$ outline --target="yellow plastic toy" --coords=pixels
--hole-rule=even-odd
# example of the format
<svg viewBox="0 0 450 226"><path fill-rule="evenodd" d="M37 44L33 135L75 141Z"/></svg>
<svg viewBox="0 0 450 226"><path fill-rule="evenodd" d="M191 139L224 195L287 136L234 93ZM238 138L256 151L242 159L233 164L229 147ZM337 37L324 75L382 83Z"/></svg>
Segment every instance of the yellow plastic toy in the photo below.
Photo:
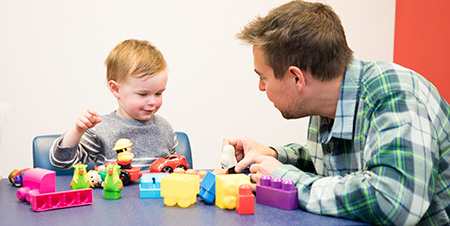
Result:
<svg viewBox="0 0 450 226"><path fill-rule="evenodd" d="M251 185L250 177L244 174L230 174L228 175L216 175L216 179L215 186L216 192L215 203L219 208L224 209L229 209L231 210L236 208L236 202L239 189L239 186L243 184L247 184Z"/></svg>
<svg viewBox="0 0 450 226"><path fill-rule="evenodd" d="M117 152L117 162L122 168L123 169L130 169L131 167L131 163L134 157L134 153L131 153L132 145L131 141L130 140L125 138L120 138L122 139L117 140L113 149L113 150Z"/></svg>
<svg viewBox="0 0 450 226"><path fill-rule="evenodd" d="M167 206L175 206L177 203L179 207L186 208L195 203L199 192L199 182L200 178L199 175L183 174L177 173L173 173L161 179L161 196L164 197L164 204Z"/></svg>

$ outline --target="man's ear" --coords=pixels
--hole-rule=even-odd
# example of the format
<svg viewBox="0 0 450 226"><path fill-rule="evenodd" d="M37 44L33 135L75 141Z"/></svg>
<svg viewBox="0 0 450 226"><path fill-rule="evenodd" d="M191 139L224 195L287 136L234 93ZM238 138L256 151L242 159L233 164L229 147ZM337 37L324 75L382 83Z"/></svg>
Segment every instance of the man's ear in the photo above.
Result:
<svg viewBox="0 0 450 226"><path fill-rule="evenodd" d="M114 96L114 97L119 98L120 96L119 84L115 81L114 80L110 80L109 82L108 80L108 86L111 92Z"/></svg>
<svg viewBox="0 0 450 226"><path fill-rule="evenodd" d="M290 66L288 69L288 71L291 77L292 78L296 85L298 90L300 91L304 88L305 84L305 79L304 74L301 69L295 66Z"/></svg>

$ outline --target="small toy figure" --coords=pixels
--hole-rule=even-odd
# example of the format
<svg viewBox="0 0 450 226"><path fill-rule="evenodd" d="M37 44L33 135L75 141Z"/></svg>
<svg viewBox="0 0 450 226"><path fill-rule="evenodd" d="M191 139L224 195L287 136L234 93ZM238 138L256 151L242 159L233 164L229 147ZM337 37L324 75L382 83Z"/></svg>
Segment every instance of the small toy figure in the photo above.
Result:
<svg viewBox="0 0 450 226"><path fill-rule="evenodd" d="M91 188L96 188L101 187L102 183L102 179L101 176L98 171L94 170L90 170L88 173L89 180L89 184Z"/></svg>
<svg viewBox="0 0 450 226"><path fill-rule="evenodd" d="M115 144L115 147L112 149L117 152L118 157L117 158L117 162L121 167L123 169L131 169L131 163L134 157L134 153L131 153L131 149L132 144L130 140L125 138L121 138L123 139L119 139Z"/></svg>
<svg viewBox="0 0 450 226"><path fill-rule="evenodd" d="M123 187L123 184L121 179L120 178L120 166L115 163L114 164L109 164L108 166L107 164L105 181L103 183L103 188L105 192L105 199L119 199L121 196L121 191Z"/></svg>
<svg viewBox="0 0 450 226"><path fill-rule="evenodd" d="M23 175L26 171L30 169L31 168L25 168L20 170L14 169L8 176L8 180L9 178L10 183L17 187L21 187L22 185Z"/></svg>
<svg viewBox="0 0 450 226"><path fill-rule="evenodd" d="M221 165L222 167L227 169L233 167L237 164L237 161L235 155L235 148L231 145L225 145L222 150L221 163Z"/></svg>
<svg viewBox="0 0 450 226"><path fill-rule="evenodd" d="M80 161L78 164L73 166L74 169L75 167L73 178L70 184L70 186L72 190L89 188L89 177L86 171L86 169L87 165L83 164Z"/></svg>

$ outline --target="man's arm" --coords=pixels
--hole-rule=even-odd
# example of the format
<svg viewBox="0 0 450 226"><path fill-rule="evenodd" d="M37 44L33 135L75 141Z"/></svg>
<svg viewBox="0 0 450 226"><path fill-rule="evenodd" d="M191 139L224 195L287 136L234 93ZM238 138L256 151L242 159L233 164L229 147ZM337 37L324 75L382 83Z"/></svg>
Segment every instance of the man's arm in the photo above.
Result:
<svg viewBox="0 0 450 226"><path fill-rule="evenodd" d="M389 93L394 96L378 103L373 112L369 112L365 121L367 132L365 138L364 155L365 167L360 171L343 176L331 176L325 177L305 172L291 165L283 165L276 168L270 176L295 181L299 194L299 203L300 207L314 213L361 220L374 224L403 224L412 225L417 224L424 215L430 205L434 190L434 184L437 179L437 171L433 165L437 160L436 151L438 150L434 129L428 118L425 106L408 93Z"/></svg>

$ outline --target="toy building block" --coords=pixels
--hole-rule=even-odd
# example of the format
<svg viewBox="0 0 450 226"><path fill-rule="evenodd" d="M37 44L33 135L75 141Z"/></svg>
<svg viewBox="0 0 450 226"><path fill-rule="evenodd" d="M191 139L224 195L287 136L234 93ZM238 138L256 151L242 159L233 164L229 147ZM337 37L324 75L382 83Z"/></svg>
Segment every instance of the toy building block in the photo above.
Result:
<svg viewBox="0 0 450 226"><path fill-rule="evenodd" d="M142 174L141 181L139 186L140 192L140 197L141 199L146 198L163 198L161 195L161 179L164 177L170 175L167 173L144 173L146 174Z"/></svg>
<svg viewBox="0 0 450 226"><path fill-rule="evenodd" d="M201 183L200 184L200 188L199 197L203 199L206 203L211 204L214 202L215 198L215 177L216 177L213 173L207 172L206 176L203 178Z"/></svg>
<svg viewBox="0 0 450 226"><path fill-rule="evenodd" d="M66 208L87 205L93 204L93 196L91 187L88 189L84 189L72 190L57 192L31 195L30 202L33 210L38 212L56 209Z"/></svg>
<svg viewBox="0 0 450 226"><path fill-rule="evenodd" d="M269 176L262 176L260 180L260 185L256 185L256 202L262 204L287 210L290 210L298 208L298 192L296 191L294 181L288 180L283 181L283 180L279 178L272 178Z"/></svg>
<svg viewBox="0 0 450 226"><path fill-rule="evenodd" d="M254 214L255 208L255 197L252 192L252 186L247 184L243 184L239 186L239 193L236 202L236 212L241 215L247 215Z"/></svg>
<svg viewBox="0 0 450 226"><path fill-rule="evenodd" d="M56 175L55 171L44 169L39 168L35 168L27 171L23 174L22 179L22 188L19 188L17 192L17 198L22 201L26 200L29 202L31 194L39 194L46 193L55 192L55 185Z"/></svg>
<svg viewBox="0 0 450 226"><path fill-rule="evenodd" d="M87 166L86 164L81 164L81 162L77 163L79 164L73 166L74 170L73 178L70 184L70 186L72 190L80 189L84 189L89 188L89 176L86 170Z"/></svg>
<svg viewBox="0 0 450 226"><path fill-rule="evenodd" d="M234 146L230 145L225 145L222 150L221 163L221 165L222 167L227 169L232 167L236 165L237 163L237 161L235 155L235 150Z"/></svg>
<svg viewBox="0 0 450 226"><path fill-rule="evenodd" d="M168 206L173 206L177 204L181 207L185 208L196 202L197 195L199 192L199 175L181 174L175 174L173 173L161 179L161 196L164 197L164 204Z"/></svg>
<svg viewBox="0 0 450 226"><path fill-rule="evenodd" d="M216 175L216 182L215 180L216 192L215 203L219 208L224 209L235 209L236 205L236 201L238 193L238 189L240 185L245 184L251 184L250 179L247 175L241 174L232 174L230 175Z"/></svg>
<svg viewBox="0 0 450 226"><path fill-rule="evenodd" d="M103 188L105 192L105 199L119 199L121 196L121 191L123 187L123 184L121 179L120 178L120 166L116 164L111 164L107 166L106 173L107 173L103 184Z"/></svg>

